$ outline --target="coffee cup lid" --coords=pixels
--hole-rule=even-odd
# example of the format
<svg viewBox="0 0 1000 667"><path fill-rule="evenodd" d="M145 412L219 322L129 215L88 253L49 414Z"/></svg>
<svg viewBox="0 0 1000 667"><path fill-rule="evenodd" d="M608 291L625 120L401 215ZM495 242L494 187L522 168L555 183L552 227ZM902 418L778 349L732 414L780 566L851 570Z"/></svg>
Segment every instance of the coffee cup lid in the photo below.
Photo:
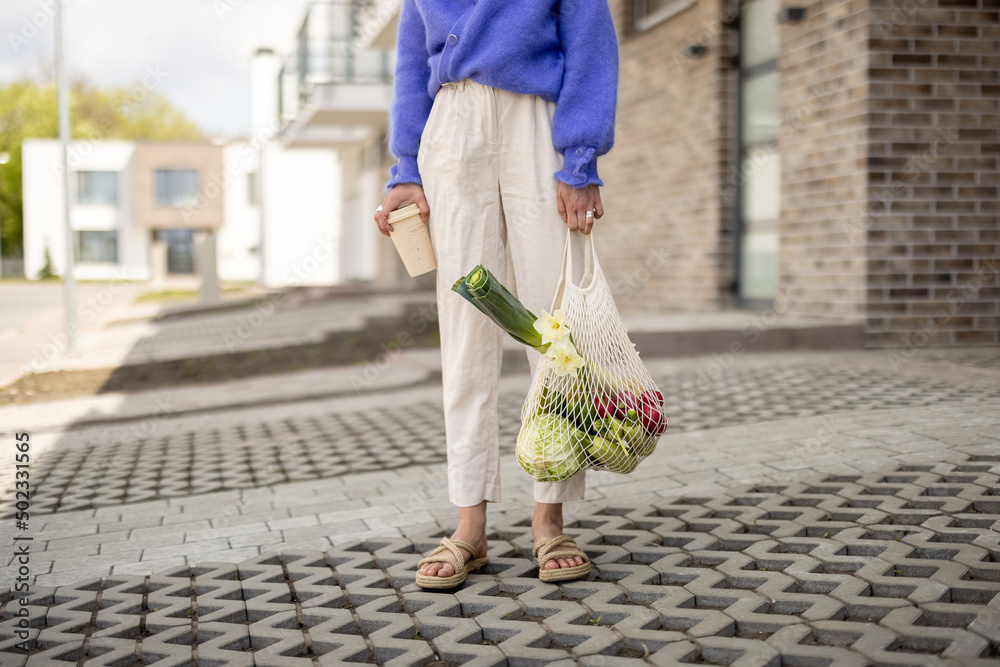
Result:
<svg viewBox="0 0 1000 667"><path fill-rule="evenodd" d="M415 204L410 204L390 212L388 218L388 222L391 224L412 216L415 215L419 216L420 212L419 207Z"/></svg>

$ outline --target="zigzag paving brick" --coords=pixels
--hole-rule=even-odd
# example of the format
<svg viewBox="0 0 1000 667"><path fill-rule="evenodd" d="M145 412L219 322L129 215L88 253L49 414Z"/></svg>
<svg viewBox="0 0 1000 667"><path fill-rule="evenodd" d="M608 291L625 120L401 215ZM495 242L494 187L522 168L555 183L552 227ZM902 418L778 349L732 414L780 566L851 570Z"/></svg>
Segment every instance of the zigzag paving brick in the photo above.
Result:
<svg viewBox="0 0 1000 667"><path fill-rule="evenodd" d="M579 518L566 529L591 556L595 568L587 580L557 584L540 582L531 555L530 525L499 525L490 536L490 564L455 591L425 591L412 582L418 559L446 532L438 528L409 537L349 542L327 550L269 553L234 564L207 562L140 575L85 579L72 585L36 589L28 597L28 617L20 629L19 602L9 591L0 598L0 665L248 665L301 667L355 662L391 665L667 665L688 663L757 666L848 667L902 665L945 667L1000 665L1000 512L993 499L1000 488L1000 457L959 455L946 464L906 465L859 474L814 475L786 484L741 485L715 497L665 497L647 506L606 506Z"/></svg>
<svg viewBox="0 0 1000 667"><path fill-rule="evenodd" d="M162 420L165 427L148 436L135 437L135 424L95 428L75 428L60 436L50 453L32 464L32 516L93 508L126 508L158 500L305 480L332 479L363 471L386 471L408 466L445 462L444 424L439 402L421 401L360 412L340 412L317 408L313 413L264 421L245 415L223 419L206 427L191 428L182 418ZM860 365L803 362L727 369L724 381L707 381L697 372L656 374L657 383L672 411L665 443L676 433L813 415L829 415L884 408L948 405L963 401L1000 399L1000 389L989 385L974 386L936 377L923 378L915 392L912 378L885 368ZM887 455L920 447L919 435L897 433L888 428L870 428L855 432L869 455ZM511 449L519 427L523 388L500 393L501 442ZM758 463L767 446L721 469L736 479L773 472ZM925 436L958 445L987 442L985 435L942 433L929 426ZM806 468L820 464L813 458L779 463L777 469ZM658 491L664 487L661 480L635 478L630 485ZM0 520L13 517L13 503L0 504ZM917 506L910 517L917 522L929 507ZM1000 506L987 492L979 502ZM933 492L920 502L937 503ZM683 457L678 457L679 472L685 472ZM205 518L211 518L217 508L209 507ZM897 507L909 497L897 498Z"/></svg>

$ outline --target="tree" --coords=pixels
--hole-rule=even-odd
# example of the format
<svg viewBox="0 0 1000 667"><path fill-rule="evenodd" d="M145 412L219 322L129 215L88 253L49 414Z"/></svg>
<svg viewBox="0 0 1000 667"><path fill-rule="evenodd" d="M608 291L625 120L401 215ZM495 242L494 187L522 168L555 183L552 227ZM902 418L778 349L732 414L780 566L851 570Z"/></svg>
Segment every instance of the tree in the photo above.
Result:
<svg viewBox="0 0 1000 667"><path fill-rule="evenodd" d="M195 124L161 95L143 85L99 89L81 81L71 85L70 98L71 134L72 139L118 139L160 141L181 141L202 140L202 134ZM54 83L43 84L24 79L0 86L0 152L9 152L10 163L0 166L0 228L3 254L23 256L23 237L22 166L21 145L25 138L58 138L57 92Z"/></svg>
<svg viewBox="0 0 1000 667"><path fill-rule="evenodd" d="M37 278L41 280L52 279L59 277L54 270L48 244L47 241L44 247L44 261L43 265L37 274Z"/></svg>

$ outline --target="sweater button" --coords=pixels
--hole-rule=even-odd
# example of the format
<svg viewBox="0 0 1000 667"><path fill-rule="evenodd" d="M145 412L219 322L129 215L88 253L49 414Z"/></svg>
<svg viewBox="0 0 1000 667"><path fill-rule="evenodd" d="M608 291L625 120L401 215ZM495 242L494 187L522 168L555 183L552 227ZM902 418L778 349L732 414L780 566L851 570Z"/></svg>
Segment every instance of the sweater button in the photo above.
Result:
<svg viewBox="0 0 1000 667"><path fill-rule="evenodd" d="M576 151L575 150L577 156L582 156L584 152L582 148L577 148Z"/></svg>
<svg viewBox="0 0 1000 667"><path fill-rule="evenodd" d="M452 34L448 36L447 41L448 44L453 46L457 44L458 40L457 36L454 34Z"/></svg>

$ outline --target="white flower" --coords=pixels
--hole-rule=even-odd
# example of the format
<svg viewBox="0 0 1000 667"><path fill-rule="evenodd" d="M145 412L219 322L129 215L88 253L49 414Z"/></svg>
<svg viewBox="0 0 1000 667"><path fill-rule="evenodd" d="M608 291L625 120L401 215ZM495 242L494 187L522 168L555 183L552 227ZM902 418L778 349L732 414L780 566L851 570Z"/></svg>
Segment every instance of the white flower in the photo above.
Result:
<svg viewBox="0 0 1000 667"><path fill-rule="evenodd" d="M542 310L542 317L538 318L534 323L534 329L541 334L543 342L550 343L568 338L570 330L566 323L565 311L558 309L550 314Z"/></svg>
<svg viewBox="0 0 1000 667"><path fill-rule="evenodd" d="M547 352L553 348L558 349L571 348L575 351L575 347L572 341L570 336L566 336L562 338L555 340L548 344Z"/></svg>
<svg viewBox="0 0 1000 667"><path fill-rule="evenodd" d="M575 347L570 343L562 345L554 345L550 346L545 355L550 358L549 364L557 376L571 375L578 379L577 370L585 365L585 361L581 355L579 355Z"/></svg>

